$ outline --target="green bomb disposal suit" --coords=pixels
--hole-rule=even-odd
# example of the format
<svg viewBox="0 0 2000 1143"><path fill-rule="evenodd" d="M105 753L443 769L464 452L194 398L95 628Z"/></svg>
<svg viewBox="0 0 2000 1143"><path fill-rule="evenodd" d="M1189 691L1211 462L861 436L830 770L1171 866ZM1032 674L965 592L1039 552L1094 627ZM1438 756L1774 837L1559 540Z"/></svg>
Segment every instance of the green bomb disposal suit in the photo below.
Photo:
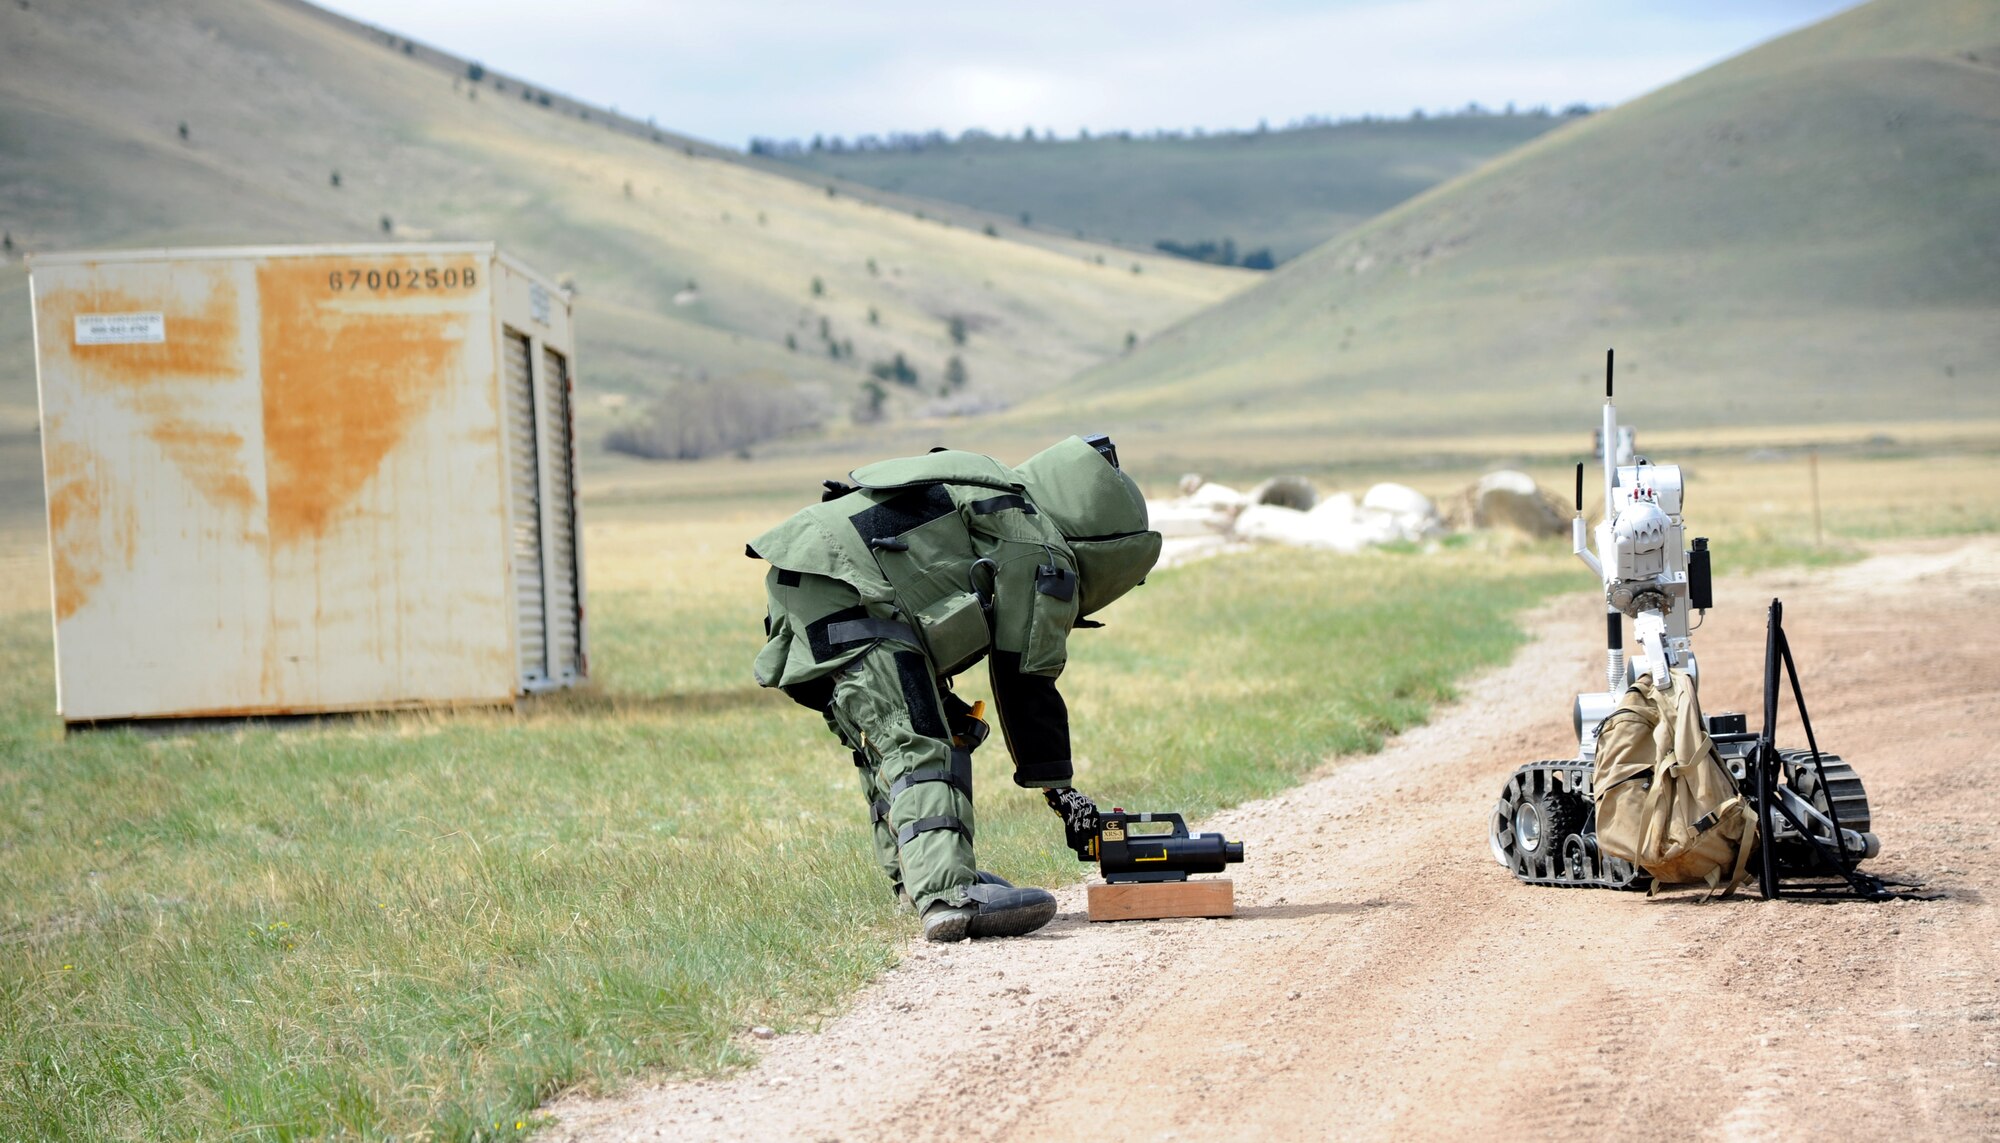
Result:
<svg viewBox="0 0 2000 1143"><path fill-rule="evenodd" d="M872 820L876 857L885 873L928 919L934 905L979 909L970 756L986 729L950 690L950 678L986 658L1000 727L1022 788L1066 789L1072 776L1067 710L1057 687L1070 630L1141 582L1161 552L1139 488L1119 468L1109 439L1070 437L1013 469L983 455L953 449L875 463L852 472L853 487L829 481L826 497L752 542L747 554L769 562L767 642L754 664L755 678L822 714L852 755Z"/></svg>

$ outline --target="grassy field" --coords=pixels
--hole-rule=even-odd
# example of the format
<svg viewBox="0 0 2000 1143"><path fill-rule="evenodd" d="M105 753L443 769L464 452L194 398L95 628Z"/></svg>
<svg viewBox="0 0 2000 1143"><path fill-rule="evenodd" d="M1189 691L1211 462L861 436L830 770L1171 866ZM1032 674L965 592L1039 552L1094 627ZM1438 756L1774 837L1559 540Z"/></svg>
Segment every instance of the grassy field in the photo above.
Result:
<svg viewBox="0 0 2000 1143"><path fill-rule="evenodd" d="M758 569L739 545L798 501L788 472L749 482L727 465L676 466L674 486L599 483L587 511L596 684L503 712L382 716L300 727L158 737L123 732L63 738L54 717L46 609L34 585L11 581L0 607L0 1039L0 1120L25 1137L507 1138L533 1130L535 1105L559 1087L615 1084L644 1069L705 1073L749 1059L748 1025L810 1026L893 960L915 923L896 913L868 857L853 773L815 718L748 682L761 600ZM1344 558L1274 550L1165 572L1109 612L1106 632L1079 634L1065 689L1076 717L1079 785L1123 804L1182 808L1195 815L1283 788L1334 754L1367 750L1447 697L1462 673L1503 659L1519 638L1514 618L1527 603L1589 582L1560 546L1474 543ZM1821 457L1828 545L1815 550L1800 514L1804 466L1787 459L1692 464L1694 504L1726 567L1763 559L1841 559L1867 537L2000 527L1985 457ZM1057 885L1081 873L1038 800L1010 786L1001 750L979 757L981 863L1031 883ZM1467 473L1323 470L1327 487L1395 476L1442 495ZM37 544L16 531L7 545L28 566Z"/></svg>
<svg viewBox="0 0 2000 1143"><path fill-rule="evenodd" d="M1240 255L1266 247L1282 262L1429 188L1562 124L1560 117L1525 114L1468 116L1342 124L1280 131L1221 134L1198 138L974 139L929 146L920 151L804 151L784 158L797 167L892 191L965 204L1011 218L1026 216L1037 229L1147 250L1162 239L1185 243L1231 239Z"/></svg>
<svg viewBox="0 0 2000 1143"><path fill-rule="evenodd" d="M2000 86L2000 8L1980 0L1879 0L1773 42L1632 102L1555 131L1400 206L1281 268L1267 280L1158 336L1018 415L1053 419L1152 420L1193 432L1286 430L1335 437L1542 431L1563 424L1601 389L1603 347L1618 348L1625 406L1648 426L1706 428L1851 423L2000 418Z"/></svg>
<svg viewBox="0 0 2000 1143"><path fill-rule="evenodd" d="M341 1132L470 1138L512 1135L550 1091L655 1067L701 1071L745 1060L744 1027L809 1023L889 962L915 925L897 914L867 855L853 773L815 718L747 682L759 604L757 568L736 553L761 519L677 515L638 542L661 551L624 572L604 556L608 582L649 581L650 590L612 587L594 593L596 687L506 713L381 717L310 728L151 738L121 732L63 740L51 716L46 618L20 611L0 622L1 879L9 886L0 952L0 1120L31 1136L316 1138ZM1499 574L1471 575L1467 556L1339 560L1275 553L1168 573L1110 614L1111 631L1080 637L1067 691L1079 726L1079 784L1116 801L1204 811L1285 786L1333 752L1367 749L1447 695L1456 672L1503 657L1517 638L1508 614L1573 576L1552 553L1514 557ZM1059 884L1080 871L1039 800L1011 788L996 749L980 758L982 863L1029 882Z"/></svg>
<svg viewBox="0 0 2000 1143"><path fill-rule="evenodd" d="M892 387L892 413L935 401L949 355L963 358L973 399L1011 402L1122 351L1128 333L1150 334L1257 277L1163 257L1135 259L1129 252L1037 234L992 236L716 156L619 132L577 113L544 108L495 76L476 85L275 0L212 0L146 5L84 0L0 8L0 224L13 246L0 256L0 425L34 406L22 251L162 245L494 239L544 273L572 278L578 291L584 442L594 450L623 399L640 399L686 382L800 384L844 417L871 364L902 352L921 375L920 391ZM950 340L950 318L964 322L965 345Z"/></svg>

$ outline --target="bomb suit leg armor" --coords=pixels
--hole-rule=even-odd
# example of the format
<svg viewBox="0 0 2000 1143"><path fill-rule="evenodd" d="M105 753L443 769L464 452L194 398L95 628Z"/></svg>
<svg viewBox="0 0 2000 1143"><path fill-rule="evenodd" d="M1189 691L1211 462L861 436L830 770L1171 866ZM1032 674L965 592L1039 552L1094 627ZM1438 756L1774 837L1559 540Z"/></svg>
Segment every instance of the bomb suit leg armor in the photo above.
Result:
<svg viewBox="0 0 2000 1143"><path fill-rule="evenodd" d="M974 828L970 754L953 748L934 679L922 651L884 640L834 676L830 712L845 741L854 743L863 760L864 781L873 795L871 810L879 860L887 842L897 858L900 884L921 914L936 902L962 906L977 874L972 841Z"/></svg>
<svg viewBox="0 0 2000 1143"><path fill-rule="evenodd" d="M826 577L773 568L767 576L768 626L775 634L797 634L809 660L845 660L831 671L782 688L789 697L822 714L832 732L850 752L869 814L875 858L894 888L906 892L919 910L940 899L962 904L964 887L973 881L970 755L953 749L930 664L908 627L870 616L852 587ZM775 677L784 664L760 663L759 668ZM791 649L790 641L779 638L766 645Z"/></svg>

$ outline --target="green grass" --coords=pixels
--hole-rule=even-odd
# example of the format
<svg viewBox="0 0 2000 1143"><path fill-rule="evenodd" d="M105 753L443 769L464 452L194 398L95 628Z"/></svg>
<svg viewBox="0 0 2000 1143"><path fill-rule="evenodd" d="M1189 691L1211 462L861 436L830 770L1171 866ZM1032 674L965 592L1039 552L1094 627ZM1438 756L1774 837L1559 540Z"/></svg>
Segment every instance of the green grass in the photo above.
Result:
<svg viewBox="0 0 2000 1143"><path fill-rule="evenodd" d="M796 166L890 191L959 203L1011 218L1026 214L1037 229L1151 250L1162 239L1183 242L1234 240L1239 256L1266 247L1280 260L1289 259L1421 192L1547 131L1565 120L1545 115L1488 116L1353 123L1274 132L1221 134L1199 138L1117 138L1024 141L1001 139L956 141L918 151L810 152L784 157Z"/></svg>
<svg viewBox="0 0 2000 1143"><path fill-rule="evenodd" d="M1373 219L1015 414L1022 421L1140 420L1259 438L1289 436L1319 443L1478 432L1539 432L1584 424L1602 388L1604 347L1619 350L1621 408L1644 429L1965 420L2000 417L2000 113L2000 8L1980 0L1876 0L1616 108L1550 133Z"/></svg>
<svg viewBox="0 0 2000 1143"><path fill-rule="evenodd" d="M22 613L0 623L0 882L6 884L0 979L0 1119L27 1137L129 1138L395 1136L508 1137L552 1091L656 1068L699 1073L743 1062L745 1025L807 1026L890 962L915 925L896 913L866 851L862 808L851 769L815 717L746 683L758 603L719 581L668 594L617 590L593 597L598 686L510 713L386 716L300 728L154 737L122 732L62 738L53 719L46 620ZM1110 630L1079 634L1066 689L1076 715L1080 786L1121 804L1203 812L1285 787L1335 752L1364 750L1422 717L1466 670L1503 659L1518 640L1514 610L1577 579L1561 555L1539 551L1492 568L1461 553L1345 558L1273 552L1165 573L1109 613ZM980 756L982 864L1045 885L1080 875L1045 808L1008 783L999 748Z"/></svg>

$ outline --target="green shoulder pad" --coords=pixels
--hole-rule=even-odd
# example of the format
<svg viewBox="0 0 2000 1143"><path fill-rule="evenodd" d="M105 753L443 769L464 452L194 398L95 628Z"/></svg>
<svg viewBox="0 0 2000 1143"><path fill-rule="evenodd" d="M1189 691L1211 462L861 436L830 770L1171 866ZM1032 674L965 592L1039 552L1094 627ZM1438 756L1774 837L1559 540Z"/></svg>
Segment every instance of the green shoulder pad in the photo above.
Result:
<svg viewBox="0 0 2000 1143"><path fill-rule="evenodd" d="M823 576L851 586L865 602L884 602L894 596L880 569L846 517L855 510L855 502L843 500L809 506L751 542L749 552L781 569Z"/></svg>
<svg viewBox="0 0 2000 1143"><path fill-rule="evenodd" d="M1014 471L991 457L967 451L947 449L919 456L896 458L873 463L854 470L850 478L860 487L872 489L890 489L933 483L965 484L1018 492L1024 487Z"/></svg>

